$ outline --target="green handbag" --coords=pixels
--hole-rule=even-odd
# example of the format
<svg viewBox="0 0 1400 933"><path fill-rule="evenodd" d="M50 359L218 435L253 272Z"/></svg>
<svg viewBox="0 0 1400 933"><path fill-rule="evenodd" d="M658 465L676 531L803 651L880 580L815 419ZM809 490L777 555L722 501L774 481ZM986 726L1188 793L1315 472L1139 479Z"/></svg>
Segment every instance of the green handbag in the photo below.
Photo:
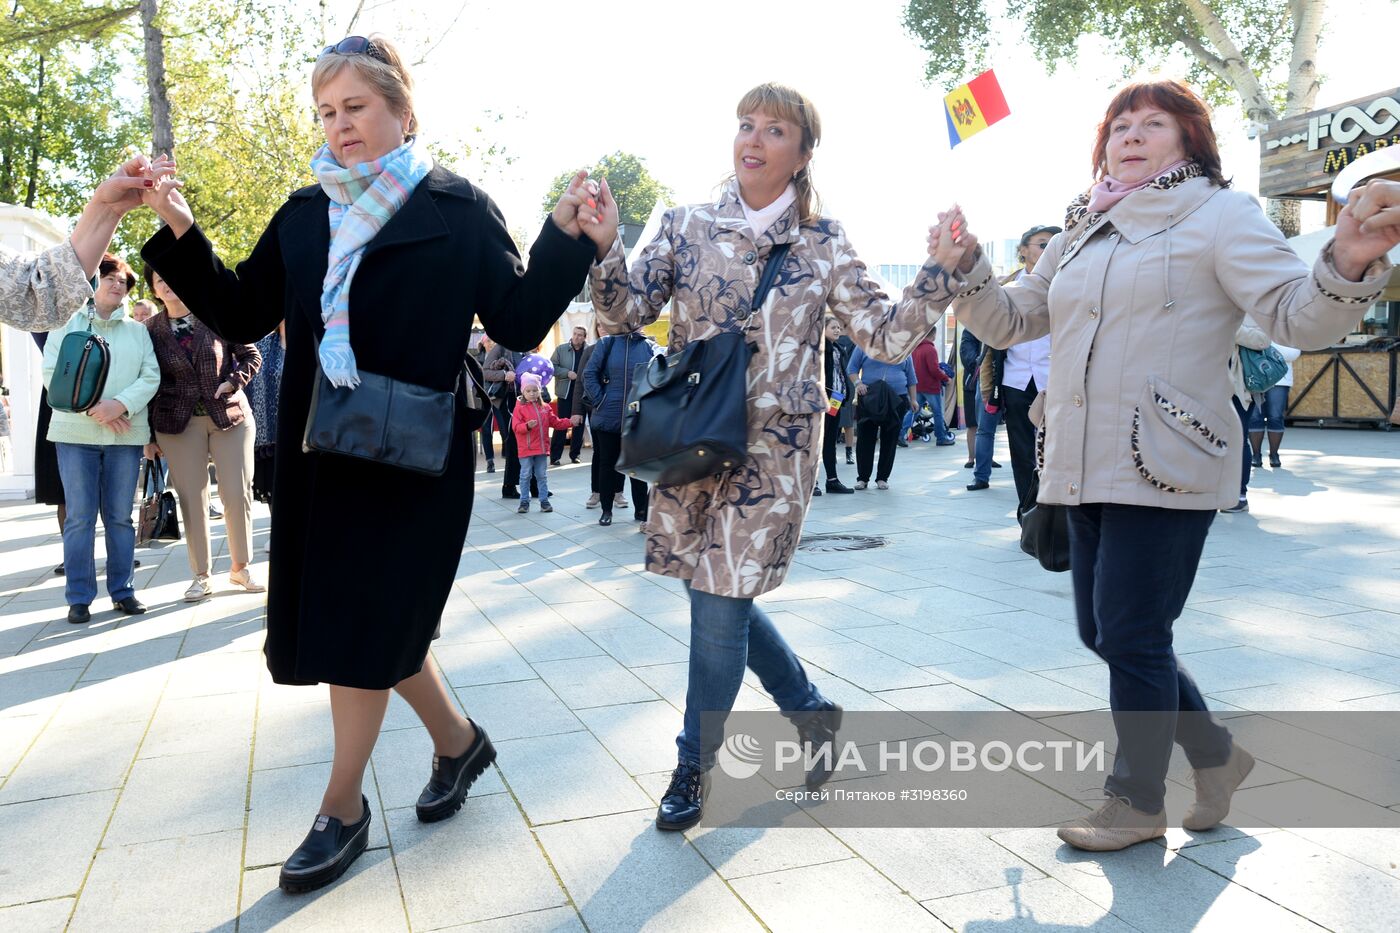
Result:
<svg viewBox="0 0 1400 933"><path fill-rule="evenodd" d="M101 400L110 367L111 357L110 347L103 337L92 332L93 309L89 308L87 331L68 333L62 341L48 391L49 405L56 411L79 413L88 411Z"/></svg>

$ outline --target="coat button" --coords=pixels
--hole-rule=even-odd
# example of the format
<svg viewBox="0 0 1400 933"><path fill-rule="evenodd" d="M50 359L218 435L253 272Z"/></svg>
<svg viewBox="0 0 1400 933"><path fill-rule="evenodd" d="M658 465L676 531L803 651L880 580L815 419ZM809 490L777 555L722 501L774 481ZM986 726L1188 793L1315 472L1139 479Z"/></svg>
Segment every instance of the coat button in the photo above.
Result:
<svg viewBox="0 0 1400 933"><path fill-rule="evenodd" d="M750 250L744 253L743 260L746 264L752 264L756 262L757 256L755 251Z"/></svg>
<svg viewBox="0 0 1400 933"><path fill-rule="evenodd" d="M1077 407L1082 407L1083 401L1082 397L1077 394L1072 397L1073 404Z"/></svg>
<svg viewBox="0 0 1400 933"><path fill-rule="evenodd" d="M1075 495L1079 492L1079 487L1077 483L1072 482L1068 484L1068 491L1070 495Z"/></svg>
<svg viewBox="0 0 1400 933"><path fill-rule="evenodd" d="M1089 314L1090 317L1095 319L1099 316L1100 310L1098 306L1095 306L1090 309Z"/></svg>
<svg viewBox="0 0 1400 933"><path fill-rule="evenodd" d="M1110 239L1116 240L1119 236L1119 232L1114 232L1109 235Z"/></svg>

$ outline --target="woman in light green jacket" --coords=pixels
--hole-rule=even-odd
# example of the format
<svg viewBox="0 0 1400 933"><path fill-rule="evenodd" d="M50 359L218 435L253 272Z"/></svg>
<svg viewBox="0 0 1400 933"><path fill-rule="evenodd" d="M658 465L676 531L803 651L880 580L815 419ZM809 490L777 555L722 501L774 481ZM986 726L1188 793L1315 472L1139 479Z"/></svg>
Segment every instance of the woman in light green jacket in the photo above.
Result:
<svg viewBox="0 0 1400 933"><path fill-rule="evenodd" d="M156 355L146 328L128 316L124 301L136 278L127 264L109 253L104 256L99 267L99 284L92 305L75 313L66 325L49 336L44 352L43 375L46 385L51 380L65 335L90 329L107 341L112 360L100 402L84 413L54 411L47 438L55 443L67 505L63 531L68 622L85 623L91 619L89 606L97 595L94 551L96 518L100 510L105 531L107 589L115 609L127 614L142 614L146 609L134 595L134 565L135 533L131 513L142 448L151 437L146 408L159 386L160 374Z"/></svg>

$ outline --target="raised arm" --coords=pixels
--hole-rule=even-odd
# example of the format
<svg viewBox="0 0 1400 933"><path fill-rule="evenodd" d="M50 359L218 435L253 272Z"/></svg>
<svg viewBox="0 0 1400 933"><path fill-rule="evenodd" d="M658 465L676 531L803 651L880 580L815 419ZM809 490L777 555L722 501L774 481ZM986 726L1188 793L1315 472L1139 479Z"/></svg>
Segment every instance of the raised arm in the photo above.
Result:
<svg viewBox="0 0 1400 933"><path fill-rule="evenodd" d="M676 208L665 212L660 230L651 242L634 255L629 270L620 236L615 238L605 256L593 265L590 271L591 294L600 334L625 334L654 323L671 297L674 284L674 238L677 223Z"/></svg>
<svg viewBox="0 0 1400 933"><path fill-rule="evenodd" d="M859 259L838 223L824 219L820 224L823 233L832 240L834 260L828 305L858 347L872 358L883 362L898 363L910 357L914 349L936 326L962 282L943 270L930 256L912 282L906 287L900 300L892 306L888 297L878 283L868 275L866 265Z"/></svg>

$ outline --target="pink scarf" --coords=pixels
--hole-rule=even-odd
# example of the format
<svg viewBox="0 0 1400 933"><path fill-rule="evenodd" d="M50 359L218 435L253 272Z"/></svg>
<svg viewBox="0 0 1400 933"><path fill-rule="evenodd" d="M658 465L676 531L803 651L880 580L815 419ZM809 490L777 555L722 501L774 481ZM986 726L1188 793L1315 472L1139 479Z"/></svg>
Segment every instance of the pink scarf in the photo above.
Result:
<svg viewBox="0 0 1400 933"><path fill-rule="evenodd" d="M1183 159L1166 166L1153 176L1131 184L1125 183L1108 176L1090 189L1090 199L1086 209L1091 213L1104 213L1132 193L1147 187L1159 178L1189 164L1189 160Z"/></svg>

